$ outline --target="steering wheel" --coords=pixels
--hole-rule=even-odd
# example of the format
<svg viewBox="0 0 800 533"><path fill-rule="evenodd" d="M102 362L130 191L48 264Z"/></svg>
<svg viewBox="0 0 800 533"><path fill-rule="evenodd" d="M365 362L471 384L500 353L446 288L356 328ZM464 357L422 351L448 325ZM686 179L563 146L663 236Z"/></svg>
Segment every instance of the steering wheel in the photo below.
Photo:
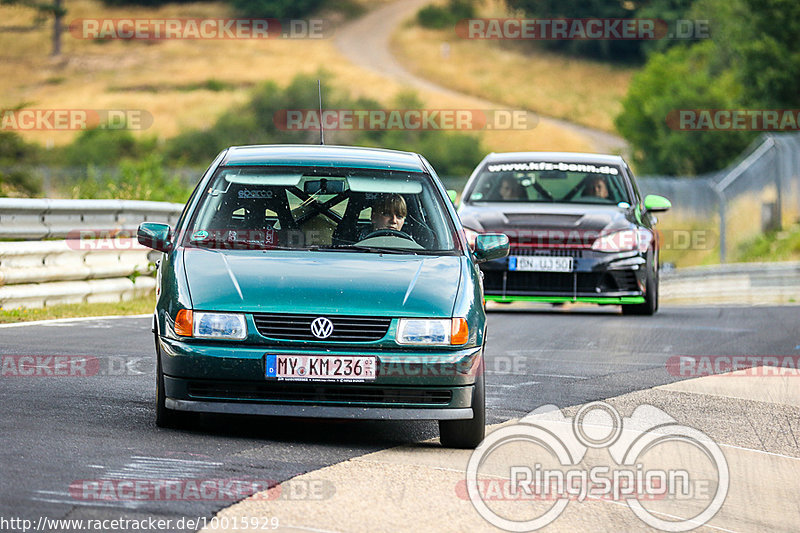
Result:
<svg viewBox="0 0 800 533"><path fill-rule="evenodd" d="M373 237L390 236L406 239L415 242L413 238L408 234L402 231L388 228L384 228L372 232L365 236L363 240L365 240Z"/></svg>

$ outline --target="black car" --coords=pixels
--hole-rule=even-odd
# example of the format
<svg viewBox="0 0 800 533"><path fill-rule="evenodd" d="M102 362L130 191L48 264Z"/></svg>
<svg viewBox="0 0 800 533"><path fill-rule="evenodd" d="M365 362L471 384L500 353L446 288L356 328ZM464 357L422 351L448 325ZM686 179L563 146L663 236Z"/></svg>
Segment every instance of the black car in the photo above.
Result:
<svg viewBox="0 0 800 533"><path fill-rule="evenodd" d="M652 315L658 308L658 265L659 237L654 228L656 219L653 213L665 211L672 206L666 198L649 194L643 200L627 163L620 156L576 153L521 152L489 154L476 168L465 187L459 212L470 243L481 233L506 233L512 247L508 257L483 264L485 300L498 302L531 301L556 303L581 302L604 304L621 304L623 314Z"/></svg>

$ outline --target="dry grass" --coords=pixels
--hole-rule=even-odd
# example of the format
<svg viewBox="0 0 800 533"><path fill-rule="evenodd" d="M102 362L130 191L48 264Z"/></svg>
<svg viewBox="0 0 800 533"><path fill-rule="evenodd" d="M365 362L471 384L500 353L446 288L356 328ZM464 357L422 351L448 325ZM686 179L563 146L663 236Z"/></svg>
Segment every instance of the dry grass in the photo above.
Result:
<svg viewBox="0 0 800 533"><path fill-rule="evenodd" d="M209 127L224 110L247 99L251 85L270 80L284 87L297 73L314 73L322 67L330 72L336 85L347 88L353 96L365 96L385 101L391 98L402 88L352 65L340 56L330 39L256 40L173 40L157 42L131 42L113 41L102 43L75 38L69 33L64 34L62 58L54 60L49 57L49 25L33 32L0 34L0 60L3 64L4 76L0 77L0 108L8 109L24 104L28 108L141 109L153 114L153 127L138 133L167 138L187 127ZM67 22L80 18L210 18L231 16L228 6L218 3L171 5L156 9L134 8L109 9L95 0L73 0L68 5ZM16 7L2 6L0 13L5 25L28 25L33 17L32 10ZM27 139L47 144L61 145L70 142L76 132L31 132L23 133ZM181 86L202 83L213 79L233 84L231 90L215 91L201 89L190 91L180 90ZM144 86L162 87L159 91L123 90L119 88Z"/></svg>
<svg viewBox="0 0 800 533"><path fill-rule="evenodd" d="M581 59L572 59L546 52L531 52L521 43L506 43L504 47L496 41L468 40L459 38L453 30L428 30L408 23L392 37L393 50L409 70L452 89L478 96L513 107L526 109L548 116L560 118L610 132L614 132L613 119L621 110L621 101L625 94L635 69L612 66L605 63ZM500 1L482 3L481 17L509 17Z"/></svg>
<svg viewBox="0 0 800 533"><path fill-rule="evenodd" d="M210 41L177 40L156 42L132 41L113 41L102 43L75 38L67 32L63 37L63 57L54 60L49 57L50 27L44 26L34 32L0 34L0 58L4 74L0 79L0 109L19 107L54 109L125 109L144 110L153 116L152 127L134 134L168 138L187 128L209 127L227 109L248 99L251 85L270 80L284 87L298 73L313 73L322 68L331 73L333 83L355 97L364 96L388 104L404 87L395 82L351 64L336 49L331 39L214 40ZM157 9L135 8L108 8L95 0L73 0L68 3L66 22L81 18L208 18L232 16L228 6L220 3L170 5ZM540 126L532 130L485 132L481 134L487 149L495 151L528 150L586 150L589 146L581 136L557 127ZM73 131L22 131L26 139L48 145L62 145L70 142L78 133ZM428 108L456 108L470 106L470 98L451 98L421 92L420 97ZM0 13L5 25L29 25L33 19L33 10L2 5ZM179 88L218 79L234 86L221 91L201 89L186 91ZM371 6L385 1L358 0L362 5Z"/></svg>

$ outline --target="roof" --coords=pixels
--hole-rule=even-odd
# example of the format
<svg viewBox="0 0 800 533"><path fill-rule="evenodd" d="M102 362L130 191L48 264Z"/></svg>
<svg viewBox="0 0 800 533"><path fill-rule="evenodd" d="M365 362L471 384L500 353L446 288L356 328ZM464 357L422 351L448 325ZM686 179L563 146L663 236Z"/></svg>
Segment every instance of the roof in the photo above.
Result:
<svg viewBox="0 0 800 533"><path fill-rule="evenodd" d="M419 172L425 171L421 158L416 153L382 149L358 147L326 145L256 145L252 146L236 146L229 148L221 165L268 165L311 166L378 169L385 170L399 170Z"/></svg>
<svg viewBox="0 0 800 533"><path fill-rule="evenodd" d="M483 162L528 162L532 161L541 162L587 163L600 164L608 164L619 165L624 164L624 160L619 155L613 155L590 153L566 152L507 152L505 153L492 153L486 156Z"/></svg>

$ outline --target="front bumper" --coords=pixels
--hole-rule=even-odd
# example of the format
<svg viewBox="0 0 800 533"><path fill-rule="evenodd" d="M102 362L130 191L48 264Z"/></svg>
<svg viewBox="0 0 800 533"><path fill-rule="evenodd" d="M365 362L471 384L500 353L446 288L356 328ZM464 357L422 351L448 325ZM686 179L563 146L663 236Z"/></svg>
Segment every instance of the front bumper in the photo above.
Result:
<svg viewBox="0 0 800 533"><path fill-rule="evenodd" d="M485 300L502 302L521 301L532 301L558 303L569 302L582 302L604 304L634 304L643 303L647 269L647 260L644 254L637 252L606 253L583 249L538 249L525 251L524 255L539 255L551 257L563 257L568 256L573 258L573 268L571 272L538 272L509 270L509 257L480 265L484 276ZM516 250L512 250L510 256L514 256Z"/></svg>
<svg viewBox="0 0 800 533"><path fill-rule="evenodd" d="M328 418L393 419L472 419L472 397L476 376L483 350L479 347L453 351L419 351L397 352L359 350L292 349L237 345L229 343L206 343L160 338L159 343L167 409L232 414L257 414L275 416ZM266 377L266 355L275 353L305 355L375 355L378 360L376 380L355 382L278 380Z"/></svg>

